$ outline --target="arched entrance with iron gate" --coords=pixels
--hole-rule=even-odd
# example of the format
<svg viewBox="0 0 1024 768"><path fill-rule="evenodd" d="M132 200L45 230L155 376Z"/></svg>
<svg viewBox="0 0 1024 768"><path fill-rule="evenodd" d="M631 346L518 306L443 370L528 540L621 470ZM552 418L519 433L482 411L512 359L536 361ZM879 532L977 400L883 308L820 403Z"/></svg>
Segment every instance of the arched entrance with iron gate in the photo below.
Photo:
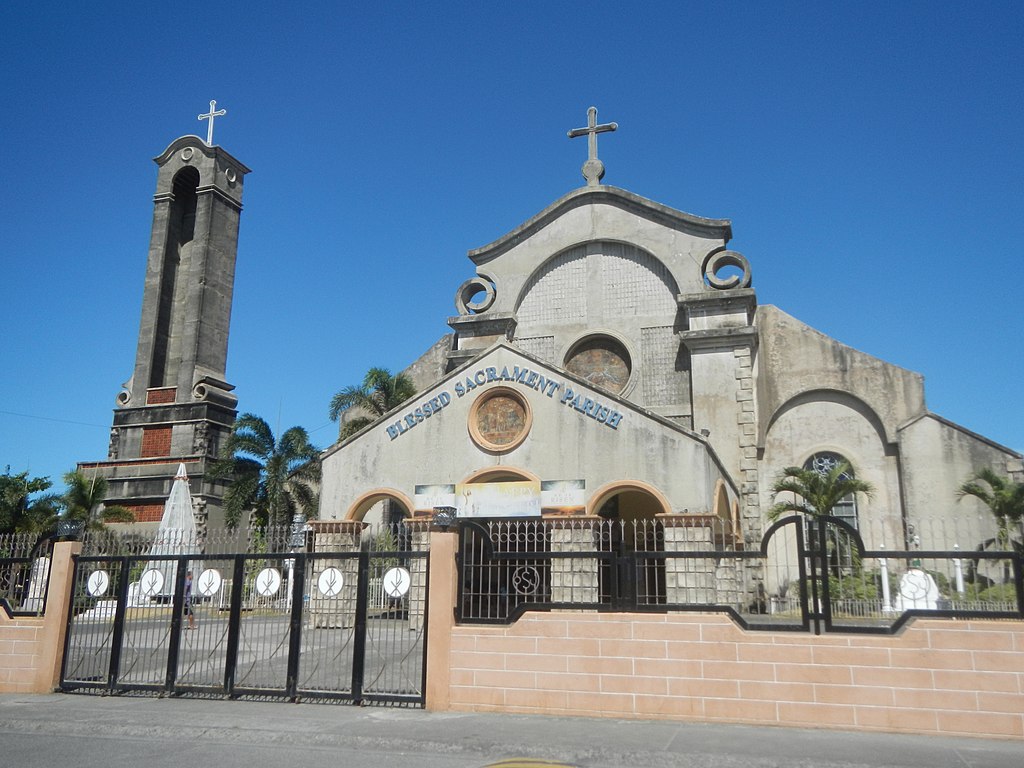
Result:
<svg viewBox="0 0 1024 768"><path fill-rule="evenodd" d="M664 552L664 528L657 515L671 513L671 508L666 497L654 487L638 481L621 481L608 484L598 489L589 505L592 513L601 518L599 547L613 556L601 563L599 594L609 596L613 605L649 605L664 604L666 597L665 561L657 555Z"/></svg>

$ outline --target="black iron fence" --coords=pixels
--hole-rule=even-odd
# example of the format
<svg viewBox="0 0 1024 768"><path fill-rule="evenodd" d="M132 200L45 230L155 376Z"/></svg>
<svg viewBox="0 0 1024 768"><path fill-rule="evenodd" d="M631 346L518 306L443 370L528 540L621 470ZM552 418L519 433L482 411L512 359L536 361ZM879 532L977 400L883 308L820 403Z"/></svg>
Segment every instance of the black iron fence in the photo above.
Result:
<svg viewBox="0 0 1024 768"><path fill-rule="evenodd" d="M41 616L45 611L50 569L52 544L48 539L43 542L37 534L22 533L0 534L0 608L11 616Z"/></svg>
<svg viewBox="0 0 1024 768"><path fill-rule="evenodd" d="M1024 588L1019 535L962 550L955 544L947 548L920 548L922 525L915 532L901 531L913 548L865 548L863 533L839 518L787 518L772 525L755 548L746 548L725 523L710 517L668 520L460 520L458 620L463 623L511 623L528 610L577 609L608 611L725 611L744 627L755 629L892 633L914 615L1024 619Z"/></svg>
<svg viewBox="0 0 1024 768"><path fill-rule="evenodd" d="M392 531L357 531L319 552L286 552L287 542L255 536L257 552L217 552L217 536L197 542L176 537L174 547L206 547L203 551L168 553L168 532L126 542L105 536L88 546L92 554L77 556L61 680L62 690L134 691L299 698L332 698L358 702L423 702L424 676L427 553L425 539Z"/></svg>

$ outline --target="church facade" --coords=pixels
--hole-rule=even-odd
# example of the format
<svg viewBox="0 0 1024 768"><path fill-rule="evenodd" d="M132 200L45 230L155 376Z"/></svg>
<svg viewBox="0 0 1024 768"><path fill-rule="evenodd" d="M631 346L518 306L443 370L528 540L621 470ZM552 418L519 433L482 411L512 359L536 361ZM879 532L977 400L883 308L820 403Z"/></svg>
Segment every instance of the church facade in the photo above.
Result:
<svg viewBox="0 0 1024 768"><path fill-rule="evenodd" d="M1020 479L1022 456L927 410L922 376L846 346L771 305L759 303L747 258L729 249L731 222L693 216L600 182L593 145L587 182L496 241L468 253L476 274L457 289L451 332L408 369L421 393L401 407L323 453L322 520L364 520L382 500L413 518L452 505L462 517L550 517L583 515L626 520L655 520L662 516L716 517L735 541L757 547L769 521L773 482L786 466L806 466L824 470L844 461L875 488L873 494L843 501L834 512L860 530L866 547L909 546L916 526L940 518L957 526L962 546L973 547L995 524L971 498L957 502L957 487L983 466Z"/></svg>

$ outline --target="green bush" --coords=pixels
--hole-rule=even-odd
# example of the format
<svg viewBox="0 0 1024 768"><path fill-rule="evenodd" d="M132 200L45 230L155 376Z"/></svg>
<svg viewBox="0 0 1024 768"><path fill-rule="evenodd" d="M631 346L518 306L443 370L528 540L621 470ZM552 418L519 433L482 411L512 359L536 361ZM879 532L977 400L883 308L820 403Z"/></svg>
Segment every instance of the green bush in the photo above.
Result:
<svg viewBox="0 0 1024 768"><path fill-rule="evenodd" d="M980 592L978 596L979 600L990 602L1015 602L1017 598L1015 586L1009 583L1007 584L997 585L989 587Z"/></svg>

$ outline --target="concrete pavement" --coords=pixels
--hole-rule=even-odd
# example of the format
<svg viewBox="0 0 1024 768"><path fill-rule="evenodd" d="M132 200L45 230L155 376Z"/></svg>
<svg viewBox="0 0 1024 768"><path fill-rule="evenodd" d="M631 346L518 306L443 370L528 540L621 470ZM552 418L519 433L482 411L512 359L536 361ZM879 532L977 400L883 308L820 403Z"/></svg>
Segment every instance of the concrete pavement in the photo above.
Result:
<svg viewBox="0 0 1024 768"><path fill-rule="evenodd" d="M24 768L63 766L79 768L137 765L147 768L193 765L221 768L260 768L264 766L357 766L365 768L474 768L515 757L539 759L590 768L633 766L693 768L802 768L1018 768L1024 765L1024 742L652 721L611 720L487 714L431 713L416 709L263 701L70 694L32 695L0 695L0 765Z"/></svg>

